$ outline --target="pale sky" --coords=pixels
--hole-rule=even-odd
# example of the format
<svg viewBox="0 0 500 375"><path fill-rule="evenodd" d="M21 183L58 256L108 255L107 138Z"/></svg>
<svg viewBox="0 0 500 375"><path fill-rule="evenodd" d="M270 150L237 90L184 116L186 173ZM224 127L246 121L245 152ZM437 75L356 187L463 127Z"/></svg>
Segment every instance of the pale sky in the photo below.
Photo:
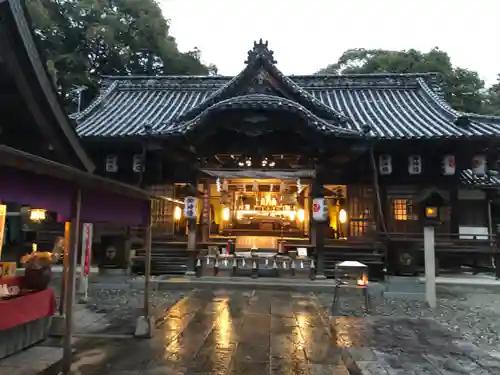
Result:
<svg viewBox="0 0 500 375"><path fill-rule="evenodd" d="M414 49L426 51L436 46L449 53L455 65L474 70L489 84L494 83L500 70L500 0L420 0L416 1L392 0L250 0L158 0L167 18L171 20L171 33L177 40L180 50L185 51L197 46L202 52L202 61L218 65L220 75L236 75L244 66L244 61L255 40L262 38L269 41L269 47L274 50L279 69L286 74L311 74L337 60L344 51L351 48Z"/></svg>

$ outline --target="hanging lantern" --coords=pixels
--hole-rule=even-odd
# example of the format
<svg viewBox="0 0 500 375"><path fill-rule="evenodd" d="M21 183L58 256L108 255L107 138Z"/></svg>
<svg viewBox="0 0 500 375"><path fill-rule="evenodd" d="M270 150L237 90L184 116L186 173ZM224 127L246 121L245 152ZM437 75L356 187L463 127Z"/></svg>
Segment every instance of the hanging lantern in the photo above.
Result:
<svg viewBox="0 0 500 375"><path fill-rule="evenodd" d="M222 191L221 194L220 203L223 205L229 205L230 203L230 197L228 193L229 192Z"/></svg>
<svg viewBox="0 0 500 375"><path fill-rule="evenodd" d="M253 182L252 189L253 192L257 192L259 191L259 187L258 186L257 181L254 180Z"/></svg>
<svg viewBox="0 0 500 375"><path fill-rule="evenodd" d="M227 192L229 188L228 187L228 182L225 178L223 181L222 187L222 191L223 190Z"/></svg>
<svg viewBox="0 0 500 375"><path fill-rule="evenodd" d="M443 158L443 174L446 175L454 175L456 171L456 167L455 156L453 155L445 155Z"/></svg>
<svg viewBox="0 0 500 375"><path fill-rule="evenodd" d="M382 175L390 175L392 172L392 159L391 155L384 154L379 156L379 173Z"/></svg>
<svg viewBox="0 0 500 375"><path fill-rule="evenodd" d="M105 164L106 168L106 172L109 172L114 173L118 171L118 156L116 155L107 155L106 158Z"/></svg>
<svg viewBox="0 0 500 375"><path fill-rule="evenodd" d="M221 184L220 179L221 178L217 177L216 182L216 188L217 192L221 192Z"/></svg>
<svg viewBox="0 0 500 375"><path fill-rule="evenodd" d="M281 203L284 205L294 205L296 202L295 195L291 194L284 194Z"/></svg>
<svg viewBox="0 0 500 375"><path fill-rule="evenodd" d="M418 175L422 173L422 157L419 155L410 155L408 159L408 171L410 175Z"/></svg>
<svg viewBox="0 0 500 375"><path fill-rule="evenodd" d="M46 219L46 210L42 209L31 209L30 212L30 220L36 222L38 222L42 221Z"/></svg>
<svg viewBox="0 0 500 375"><path fill-rule="evenodd" d="M296 183L297 189L297 193L299 194L301 192L302 188L302 186L300 178L296 180L298 181Z"/></svg>
<svg viewBox="0 0 500 375"><path fill-rule="evenodd" d="M483 155L477 155L473 157L472 162L472 171L474 175L480 176L484 176L486 173L486 157Z"/></svg>
<svg viewBox="0 0 500 375"><path fill-rule="evenodd" d="M286 186L284 182L282 181L280 184L280 193L284 193L286 189Z"/></svg>
<svg viewBox="0 0 500 375"><path fill-rule="evenodd" d="M141 154L135 154L133 157L133 163L132 168L134 172L143 172L144 170L143 155Z"/></svg>

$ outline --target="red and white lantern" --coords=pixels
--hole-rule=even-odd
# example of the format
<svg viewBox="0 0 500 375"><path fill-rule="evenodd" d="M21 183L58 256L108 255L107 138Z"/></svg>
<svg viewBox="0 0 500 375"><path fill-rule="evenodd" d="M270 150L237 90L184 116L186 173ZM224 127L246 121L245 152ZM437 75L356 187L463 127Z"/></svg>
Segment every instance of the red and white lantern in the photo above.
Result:
<svg viewBox="0 0 500 375"><path fill-rule="evenodd" d="M445 155L443 159L443 174L446 175L454 175L456 172L456 165L455 156L453 155Z"/></svg>
<svg viewBox="0 0 500 375"><path fill-rule="evenodd" d="M410 175L418 175L422 173L422 157L419 155L410 155L408 159L408 171Z"/></svg>
<svg viewBox="0 0 500 375"><path fill-rule="evenodd" d="M312 214L314 221L320 222L324 222L328 220L328 207L325 198L314 198L312 204Z"/></svg>
<svg viewBox="0 0 500 375"><path fill-rule="evenodd" d="M486 173L487 165L486 161L486 157L483 155L477 155L472 158L472 171L474 175L480 176L484 176Z"/></svg>
<svg viewBox="0 0 500 375"><path fill-rule="evenodd" d="M391 155L384 154L379 156L379 173L382 175L390 175L392 172L392 159Z"/></svg>

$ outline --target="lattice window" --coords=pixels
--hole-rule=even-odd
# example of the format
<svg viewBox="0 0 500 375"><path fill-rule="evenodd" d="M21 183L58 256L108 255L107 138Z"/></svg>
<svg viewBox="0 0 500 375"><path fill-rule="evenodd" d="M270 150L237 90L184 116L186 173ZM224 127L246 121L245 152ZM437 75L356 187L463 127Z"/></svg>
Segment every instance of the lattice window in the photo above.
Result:
<svg viewBox="0 0 500 375"><path fill-rule="evenodd" d="M412 200L408 199L394 199L392 202L392 206L393 216L396 221L401 221L416 220L418 219L417 215L413 211L413 204Z"/></svg>

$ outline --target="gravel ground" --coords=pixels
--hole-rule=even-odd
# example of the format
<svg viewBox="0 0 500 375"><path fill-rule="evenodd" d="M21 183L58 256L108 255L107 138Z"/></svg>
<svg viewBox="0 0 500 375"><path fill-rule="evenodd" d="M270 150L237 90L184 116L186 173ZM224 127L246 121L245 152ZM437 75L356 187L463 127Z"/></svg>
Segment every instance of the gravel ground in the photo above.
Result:
<svg viewBox="0 0 500 375"><path fill-rule="evenodd" d="M371 309L368 315L377 316L406 317L415 318L429 318L438 322L449 330L460 335L465 339L488 351L500 351L500 296L491 292L477 293L472 292L464 293L454 291L441 296L438 300L438 307L434 310L429 309L424 301L407 300L402 298L392 299L373 298ZM339 309L335 315L346 315L353 316L366 315L363 311L362 297L354 294L356 292L350 292L342 297ZM330 310L332 296L327 294L318 294L318 300L326 309Z"/></svg>

